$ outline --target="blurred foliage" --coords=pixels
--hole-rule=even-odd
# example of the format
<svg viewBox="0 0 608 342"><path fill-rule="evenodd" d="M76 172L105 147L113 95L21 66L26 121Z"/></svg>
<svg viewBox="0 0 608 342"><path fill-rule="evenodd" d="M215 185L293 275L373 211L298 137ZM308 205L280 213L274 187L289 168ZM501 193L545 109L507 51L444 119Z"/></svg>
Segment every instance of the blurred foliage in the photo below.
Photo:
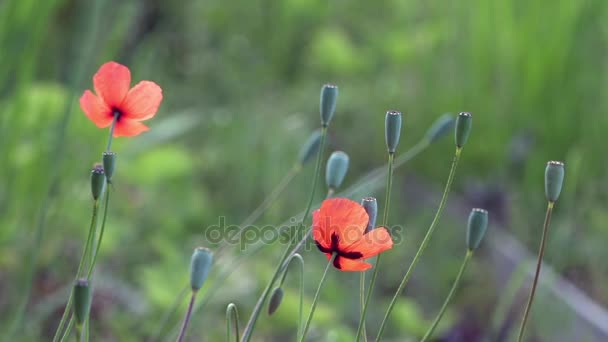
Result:
<svg viewBox="0 0 608 342"><path fill-rule="evenodd" d="M152 336L187 280L187 263L193 247L206 244L203 232L225 215L228 224L239 224L294 164L299 146L318 125L318 89L327 81L340 85L338 111L330 131L331 149L345 150L351 156L351 169L345 181L351 184L384 161L383 112L395 108L405 112L400 152L413 145L441 113L465 110L474 114L473 132L457 175L455 193L465 197L466 205L487 206L496 226L503 225L535 250L544 206L542 175L547 159L565 160L567 168L565 189L558 205L546 260L600 303L608 304L606 250L607 163L602 160L608 116L607 78L608 3L602 0L569 1L475 0L462 2L273 0L228 1L210 0L161 1L157 0L0 0L0 291L0 326L9 326L25 294L29 262L36 260L33 288L25 311L35 324L19 334L26 340L38 340L53 334L70 279L75 272L90 213L88 173L103 149L107 132L98 130L79 110L78 97L91 86L91 76L104 61L115 60L130 66L134 80L150 79L163 86L165 100L148 133L133 139L118 139L114 145L119 159L110 214L102 251L93 315L95 336L126 342ZM464 221L453 215L445 218L407 293L395 311L389 334L393 336L421 336L448 289L464 246ZM396 174L392 221L405 226L406 242L386 259L387 270L381 275L378 303L387 303L435 208L412 203L411 178L439 190L447 176L453 143L445 138ZM195 319L190 336L223 337L225 304L235 301L244 321L268 278L279 248L268 248L238 268ZM358 314L358 276L334 274L322 296L329 299L320 305L310 336L329 341L351 341ZM490 266L480 254L473 267L441 330L445 332L460 321L456 314L474 311L478 327L490 322L489 306L496 298L493 281L482 274ZM302 210L312 175L310 164L265 216L263 223L275 224ZM262 318L256 334L260 340L290 338L297 305L293 284L276 316ZM324 259L314 252L307 254L307 294L314 288ZM540 336L564 319L548 315L538 318ZM375 326L386 306L373 307L369 327ZM186 302L167 322L178 323ZM230 263L218 261L218 271Z"/></svg>

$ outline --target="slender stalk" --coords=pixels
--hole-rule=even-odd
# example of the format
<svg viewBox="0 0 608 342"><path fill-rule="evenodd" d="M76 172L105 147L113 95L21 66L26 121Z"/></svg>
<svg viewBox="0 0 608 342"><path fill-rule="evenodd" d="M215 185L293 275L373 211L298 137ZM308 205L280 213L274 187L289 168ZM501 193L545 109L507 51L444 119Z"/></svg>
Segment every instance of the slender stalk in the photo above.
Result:
<svg viewBox="0 0 608 342"><path fill-rule="evenodd" d="M68 323L68 326L66 327L65 334L62 336L60 341L63 342L67 340L70 334L71 330L74 325L75 320L72 314Z"/></svg>
<svg viewBox="0 0 608 342"><path fill-rule="evenodd" d="M447 296L438 314L433 322L431 326L427 331L421 340L421 342L425 342L429 340L441 319L458 286L460 282L467 265L473 254L473 250L468 250L464 258L459 271Z"/></svg>
<svg viewBox="0 0 608 342"><path fill-rule="evenodd" d="M554 202L549 202L547 207L545 219L543 227L543 231L542 235L539 249L537 262L536 269L532 286L521 324L518 337L518 342L524 341L523 340L526 326L533 301L535 294L536 289L538 282L543 258L544 254L549 225L550 225L551 217L554 205Z"/></svg>
<svg viewBox="0 0 608 342"><path fill-rule="evenodd" d="M360 272L360 302L360 315L363 315L363 311L365 306L365 272ZM363 340L367 342L367 333L366 329L365 324L363 324L362 331Z"/></svg>
<svg viewBox="0 0 608 342"><path fill-rule="evenodd" d="M110 197L110 186L106 183L107 190L105 196L104 210L98 240L95 249L94 254L92 254L92 258L87 274L87 280L90 280L96 263L100 247L103 237L105 229L106 222Z"/></svg>
<svg viewBox="0 0 608 342"><path fill-rule="evenodd" d="M437 211L426 234L409 267L391 301L380 326L376 339L377 342L381 340L382 336L390 315L401 293L408 282L422 254L426 248L443 212L451 187L462 149L457 147L456 150L443 194Z"/></svg>
<svg viewBox="0 0 608 342"><path fill-rule="evenodd" d="M79 264L76 275L76 279L78 279L83 271L84 265L88 257L91 247L94 235L95 228L97 224L98 215L99 201L95 200L93 203L92 215L90 224L89 231L83 252ZM71 308L73 304L73 290L71 290L61 319L54 336L53 342L57 342L59 339L64 326L67 320L71 313ZM66 327L66 333L69 334L69 331ZM71 329L69 325L67 326Z"/></svg>
<svg viewBox="0 0 608 342"><path fill-rule="evenodd" d="M302 334L303 311L304 291L304 262L302 258L298 253L293 256L298 259L300 267L299 284L300 291L299 296L299 309L297 331L297 338L299 338Z"/></svg>
<svg viewBox="0 0 608 342"><path fill-rule="evenodd" d="M303 342L306 337L311 322L314 314L320 293L322 287L324 283L329 269L335 259L336 255L334 254L327 263L326 267L320 281L311 305L311 309L308 316L301 335L298 340L299 342Z"/></svg>
<svg viewBox="0 0 608 342"><path fill-rule="evenodd" d="M368 290L364 304L361 314L360 320L356 336L355 341L358 342L365 329L365 320L369 303L377 277L381 259L381 255L378 255L376 259L376 264L370 280L370 284ZM388 218L390 206L391 193L393 173L394 153L389 153L388 162L388 170L386 188L386 194L384 210L382 224L382 226L386 227L388 222Z"/></svg>
<svg viewBox="0 0 608 342"><path fill-rule="evenodd" d="M115 112L112 123L110 127L108 143L107 144L106 151L110 151L113 139L113 134L119 115L116 113Z"/></svg>
<svg viewBox="0 0 608 342"><path fill-rule="evenodd" d="M252 333L264 303L268 297L273 285L279 277L281 270L285 267L284 263L290 255L290 252L292 243L291 242L285 251L279 262L272 278L260 297L244 330L242 342L247 342L250 340ZM315 194L320 172L323 153L327 132L327 127L323 127L321 137L319 148L310 196L304 215L297 228L295 238L297 237L304 226L304 222L310 213L314 199Z"/></svg>
<svg viewBox="0 0 608 342"><path fill-rule="evenodd" d="M229 342L231 341L231 326L230 322L234 322L234 329L235 337L234 342L238 342L240 338L239 333L239 323L238 312L235 303L230 303L227 308L226 315L226 320L227 324L226 329L227 338L226 341Z"/></svg>
<svg viewBox="0 0 608 342"><path fill-rule="evenodd" d="M178 337L176 341L181 342L185 336L185 335L188 325L192 312L196 297L196 291L192 291L192 293L188 308L184 319L183 324Z"/></svg>

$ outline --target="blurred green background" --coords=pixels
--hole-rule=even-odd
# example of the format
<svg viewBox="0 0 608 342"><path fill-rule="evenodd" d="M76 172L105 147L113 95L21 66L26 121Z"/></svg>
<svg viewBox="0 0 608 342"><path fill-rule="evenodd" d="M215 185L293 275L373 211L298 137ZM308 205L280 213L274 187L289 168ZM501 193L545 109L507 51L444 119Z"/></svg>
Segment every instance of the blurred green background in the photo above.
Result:
<svg viewBox="0 0 608 342"><path fill-rule="evenodd" d="M330 130L330 150L341 149L352 157L346 187L385 162L384 112L396 108L405 114L399 153L407 150L423 137L430 124L444 112L472 111L474 118L473 131L462 157L449 207L429 248L394 313L385 336L395 341L421 336L436 313L456 273L464 248L465 217L472 205L488 208L492 219L490 230L500 230L515 237L534 253L537 247L544 212L543 175L546 160L564 160L567 169L564 193L557 206L546 256L547 263L599 305L608 305L607 239L605 133L608 123L608 97L602 95L608 83L608 2L601 0L343 1L299 0L186 0L173 2L156 0L0 0L0 305L0 327L23 341L47 340L53 335L79 259L90 216L89 171L105 146L107 131L98 129L82 114L77 101L84 90L92 88L92 76L101 64L111 59L130 66L134 81L153 80L163 87L164 101L148 132L133 139L115 139L114 150L120 155L113 198L96 278L92 332L93 340L129 341L171 339L173 327L181 321L186 299L174 314L167 314L188 280L188 260L195 245L209 246L203 231L224 215L228 224L238 224L263 200L294 163L301 144L318 125L319 87L328 81L340 86L338 109ZM372 335L434 212L453 156L452 136L434 144L396 173L391 222L404 226L404 241L385 257L368 325ZM518 327L522 302L508 297L499 278L515 279L496 270L491 243L485 244L465 276L465 280L437 334L446 341L510 340L499 331ZM243 325L269 277L282 248L272 245L244 262L194 317L189 335L192 340L222 340L226 305L233 300L239 308ZM358 275L334 272L329 278L310 336L313 340L352 341L358 318ZM297 278L290 275L284 304L273 317L261 316L255 335L258 341L294 339L297 304ZM259 222L277 225L304 209L313 176L309 164ZM569 341L555 336L570 318L567 309L546 309L555 301L541 295L530 324L530 341ZM306 291L309 303L325 262L320 252L306 252ZM224 271L239 254L237 247L215 263L213 273ZM497 312L513 300L514 315ZM21 307L26 320L14 325ZM319 201L326 190L321 184L317 192ZM384 198L383 190L367 194ZM218 287L212 276L207 288ZM509 286L518 288L517 278Z"/></svg>

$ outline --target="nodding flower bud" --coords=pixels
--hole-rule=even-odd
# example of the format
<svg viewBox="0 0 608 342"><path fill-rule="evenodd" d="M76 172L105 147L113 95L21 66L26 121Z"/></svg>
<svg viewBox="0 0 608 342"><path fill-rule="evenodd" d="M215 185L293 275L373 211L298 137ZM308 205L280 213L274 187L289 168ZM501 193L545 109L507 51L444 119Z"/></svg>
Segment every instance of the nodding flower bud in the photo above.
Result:
<svg viewBox="0 0 608 342"><path fill-rule="evenodd" d="M193 291L197 291L201 288L207 277L210 270L213 258L213 254L208 248L199 247L195 249L193 254L191 258L191 264L190 277L191 287Z"/></svg>
<svg viewBox="0 0 608 342"><path fill-rule="evenodd" d="M362 199L361 204L365 210L368 215L369 219L367 227L365 231L366 234L368 232L375 228L376 221L377 217L378 207L376 198L372 197L366 197Z"/></svg>
<svg viewBox="0 0 608 342"><path fill-rule="evenodd" d="M109 151L105 151L102 155L103 166L108 183L111 183L112 178L115 168L116 157L116 153Z"/></svg>
<svg viewBox="0 0 608 342"><path fill-rule="evenodd" d="M331 154L328 160L326 168L326 183L329 189L335 189L339 188L343 181L348 170L349 164L349 158L347 154L341 151L336 151Z"/></svg>
<svg viewBox="0 0 608 342"><path fill-rule="evenodd" d="M304 144L300 150L298 157L298 164L301 166L305 165L309 161L319 152L320 142L322 134L320 130L315 130Z"/></svg>
<svg viewBox="0 0 608 342"><path fill-rule="evenodd" d="M398 111L389 111L386 113L385 124L385 137L388 153L394 153L399 142L402 122L402 113Z"/></svg>
<svg viewBox="0 0 608 342"><path fill-rule="evenodd" d="M429 143L434 143L448 133L454 126L455 120L451 114L444 114L438 118L432 125L429 129L426 134L426 138Z"/></svg>
<svg viewBox="0 0 608 342"><path fill-rule="evenodd" d="M96 200L99 198L103 191L105 184L105 174L103 166L100 164L95 164L92 170L91 177L91 191L93 199Z"/></svg>
<svg viewBox="0 0 608 342"><path fill-rule="evenodd" d="M460 112L456 120L455 135L455 141L457 148L462 148L467 141L471 130L472 122L472 117L471 113L465 112Z"/></svg>
<svg viewBox="0 0 608 342"><path fill-rule="evenodd" d="M321 122L323 127L327 127L329 124L333 116L335 111L338 93L338 86L331 84L324 84L321 90L320 103L320 110Z"/></svg>
<svg viewBox="0 0 608 342"><path fill-rule="evenodd" d="M468 249L472 251L478 248L479 245L486 232L488 223L488 212L483 209L475 208L472 209L468 219L467 231L466 235L467 245Z"/></svg>
<svg viewBox="0 0 608 342"><path fill-rule="evenodd" d="M273 291L270 298L268 308L268 315L272 315L279 307L282 301L284 294L284 292L281 287L276 287Z"/></svg>
<svg viewBox="0 0 608 342"><path fill-rule="evenodd" d="M76 321L77 325L82 325L86 318L90 309L91 301L91 292L90 288L89 283L86 279L78 279L74 284L73 292L74 306L74 314Z"/></svg>
<svg viewBox="0 0 608 342"><path fill-rule="evenodd" d="M562 189L563 182L565 171L564 167L564 163L559 161L548 161L545 171L545 190L546 196L548 201L553 202L557 201Z"/></svg>

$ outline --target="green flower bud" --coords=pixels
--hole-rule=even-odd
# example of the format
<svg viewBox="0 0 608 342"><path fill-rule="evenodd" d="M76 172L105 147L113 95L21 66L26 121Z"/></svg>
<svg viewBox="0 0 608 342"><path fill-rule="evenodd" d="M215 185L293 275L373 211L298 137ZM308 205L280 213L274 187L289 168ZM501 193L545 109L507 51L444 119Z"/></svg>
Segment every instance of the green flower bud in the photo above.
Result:
<svg viewBox="0 0 608 342"><path fill-rule="evenodd" d="M310 136L301 149L299 153L298 160L299 165L303 166L309 161L319 152L320 142L322 134L320 130L315 130Z"/></svg>
<svg viewBox="0 0 608 342"><path fill-rule="evenodd" d="M99 198L103 191L105 184L105 175L103 166L100 164L95 164L92 170L91 177L91 190L93 199L96 200Z"/></svg>
<svg viewBox="0 0 608 342"><path fill-rule="evenodd" d="M106 151L102 153L103 166L108 183L111 183L112 178L115 168L116 157L116 153L108 151Z"/></svg>
<svg viewBox="0 0 608 342"><path fill-rule="evenodd" d="M444 114L438 118L429 129L426 134L426 138L430 143L434 143L448 133L454 126L455 120L451 114Z"/></svg>
<svg viewBox="0 0 608 342"><path fill-rule="evenodd" d="M191 287L193 291L198 291L202 286L206 279L211 268L213 258L213 254L208 248L199 247L195 249L193 254L191 258L191 271L190 273Z"/></svg>
<svg viewBox="0 0 608 342"><path fill-rule="evenodd" d="M473 250L477 249L481 241L484 236L487 229L488 219L488 212L483 209L476 208L472 209L468 219L467 232L466 234L467 246L469 250Z"/></svg>
<svg viewBox="0 0 608 342"><path fill-rule="evenodd" d="M331 84L326 84L321 88L320 106L320 110L321 122L323 127L327 127L329 124L333 116L335 111L338 93L338 86Z"/></svg>
<svg viewBox="0 0 608 342"><path fill-rule="evenodd" d="M77 325L82 325L86 318L90 309L91 303L91 291L89 283L86 279L78 279L75 283L73 288L74 310L74 314L76 319Z"/></svg>
<svg viewBox="0 0 608 342"><path fill-rule="evenodd" d="M273 291L270 298L268 308L268 314L271 315L278 309L282 301L284 294L284 292L281 287L276 287Z"/></svg>
<svg viewBox="0 0 608 342"><path fill-rule="evenodd" d="M347 154L341 151L336 151L331 154L328 160L326 168L326 183L329 189L335 189L339 188L343 181L348 170L349 164L349 158Z"/></svg>
<svg viewBox="0 0 608 342"><path fill-rule="evenodd" d="M397 111L389 111L386 113L385 124L385 138L387 149L389 153L394 153L399 142L402 122L402 116L401 112Z"/></svg>
<svg viewBox="0 0 608 342"><path fill-rule="evenodd" d="M455 137L456 146L461 149L467 141L471 130L472 122L472 115L467 112L460 112L456 120Z"/></svg>
<svg viewBox="0 0 608 342"><path fill-rule="evenodd" d="M368 215L369 219L367 227L365 231L366 233L370 231L375 228L376 221L377 217L378 207L376 198L372 197L366 197L362 199L361 204L365 210Z"/></svg>
<svg viewBox="0 0 608 342"><path fill-rule="evenodd" d="M557 201L562 189L563 182L565 171L563 162L555 161L548 161L545 171L545 190L546 196L548 201L553 202Z"/></svg>

